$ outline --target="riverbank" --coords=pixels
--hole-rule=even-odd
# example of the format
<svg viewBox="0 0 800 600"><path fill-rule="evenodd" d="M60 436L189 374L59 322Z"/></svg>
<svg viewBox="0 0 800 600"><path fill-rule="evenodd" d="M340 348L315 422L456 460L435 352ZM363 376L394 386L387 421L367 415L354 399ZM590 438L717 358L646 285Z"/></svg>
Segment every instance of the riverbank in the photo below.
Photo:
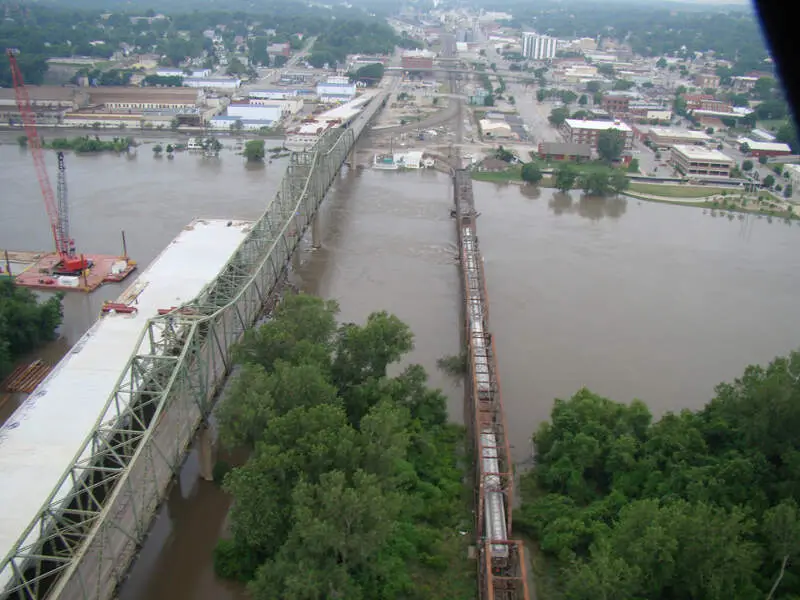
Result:
<svg viewBox="0 0 800 600"><path fill-rule="evenodd" d="M787 202L778 202L768 196L764 195L757 197L735 197L725 195L721 196L715 195L702 198L663 196L639 193L627 190L621 195L645 201L689 207L740 213L793 220L800 219L794 206Z"/></svg>

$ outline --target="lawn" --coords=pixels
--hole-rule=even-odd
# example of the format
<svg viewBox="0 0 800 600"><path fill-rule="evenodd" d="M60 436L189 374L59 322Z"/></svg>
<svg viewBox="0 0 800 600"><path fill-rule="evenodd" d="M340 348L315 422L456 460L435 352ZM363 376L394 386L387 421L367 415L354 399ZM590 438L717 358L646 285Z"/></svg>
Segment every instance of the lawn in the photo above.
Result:
<svg viewBox="0 0 800 600"><path fill-rule="evenodd" d="M733 189L725 189L717 187L695 186L651 184L635 182L631 182L629 187L630 191L658 196L674 198L698 198L710 196L724 192L733 193Z"/></svg>
<svg viewBox="0 0 800 600"><path fill-rule="evenodd" d="M574 161L547 161L539 159L536 152L533 151L529 153L531 157L531 161L542 169L555 169L568 165L574 168L581 173L590 173L598 171L605 171L611 167L606 163L602 161L572 162Z"/></svg>
<svg viewBox="0 0 800 600"><path fill-rule="evenodd" d="M490 172L472 171L471 173L473 180L492 182L498 182L521 181L521 165L514 165L503 171L495 172Z"/></svg>

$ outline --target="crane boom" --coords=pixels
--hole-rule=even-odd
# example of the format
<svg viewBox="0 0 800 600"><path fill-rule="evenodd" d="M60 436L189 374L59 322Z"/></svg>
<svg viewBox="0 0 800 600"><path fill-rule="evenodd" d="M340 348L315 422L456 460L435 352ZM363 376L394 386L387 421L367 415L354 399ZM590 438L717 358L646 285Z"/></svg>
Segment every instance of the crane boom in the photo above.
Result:
<svg viewBox="0 0 800 600"><path fill-rule="evenodd" d="M72 257L75 253L74 241L70 238L69 231L69 212L65 161L63 152L57 152L58 164L57 190L58 212L58 227L60 239L68 246L64 250Z"/></svg>
<svg viewBox="0 0 800 600"><path fill-rule="evenodd" d="M56 249L61 259L61 270L68 272L80 271L90 266L84 258L75 258L74 243L68 237L68 223L66 210L63 214L59 211L54 193L48 175L43 154L41 140L38 134L34 113L31 107L29 95L16 59L16 51L10 48L7 52L11 69L16 101L23 123L24 128L33 160L37 177L43 197ZM63 155L59 161L59 165L63 167ZM63 202L66 209L66 194L64 194Z"/></svg>

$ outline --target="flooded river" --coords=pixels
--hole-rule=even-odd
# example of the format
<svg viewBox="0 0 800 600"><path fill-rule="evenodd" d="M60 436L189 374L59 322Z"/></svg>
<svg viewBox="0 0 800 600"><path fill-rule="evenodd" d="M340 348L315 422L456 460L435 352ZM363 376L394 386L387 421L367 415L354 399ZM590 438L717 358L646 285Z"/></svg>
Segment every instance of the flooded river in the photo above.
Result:
<svg viewBox="0 0 800 600"><path fill-rule="evenodd" d="M644 399L656 413L701 405L711 397L715 383L736 377L747 364L766 361L799 345L800 325L794 315L800 280L795 275L800 247L800 226L748 216L745 220L707 214L697 209L627 200L570 197L547 190L536 193L516 186L475 183L479 238L484 255L506 414L515 458L522 461L530 454L530 434L548 414L554 397L567 397L583 385L617 400ZM458 352L460 294L449 178L436 172L395 173L345 170L321 211L322 249L305 253L297 281L304 290L340 301L343 319L362 321L371 310L388 309L410 324L417 337L412 359L428 368L433 383L446 391L454 420L461 420L461 390L434 367L437 357ZM130 254L146 265L193 216L255 218L279 180L283 168L277 165L249 171L232 152L213 163L185 155L157 161L145 147L133 161L114 156L68 157L74 233L81 247L97 252L117 252L120 228L127 231ZM122 599L238 599L242 590L214 580L210 554L223 523L228 500L211 484L197 480L196 458L191 455L120 595ZM6 145L0 151L6 167L0 174L0 247L47 250L50 246L43 208L27 154ZM67 334L73 340L97 313L98 299L69 296Z"/></svg>

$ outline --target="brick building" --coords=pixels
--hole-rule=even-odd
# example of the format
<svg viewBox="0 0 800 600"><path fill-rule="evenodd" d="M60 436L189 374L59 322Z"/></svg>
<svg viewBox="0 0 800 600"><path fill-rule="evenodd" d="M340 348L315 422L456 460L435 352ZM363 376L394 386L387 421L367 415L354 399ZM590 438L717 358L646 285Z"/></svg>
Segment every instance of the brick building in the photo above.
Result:
<svg viewBox="0 0 800 600"><path fill-rule="evenodd" d="M625 139L624 150L631 150L633 141L633 130L627 125L619 121L595 121L567 119L562 127L565 136L568 142L576 144L587 144L593 148L596 148L598 137L601 132L613 129L620 131L623 135Z"/></svg>

